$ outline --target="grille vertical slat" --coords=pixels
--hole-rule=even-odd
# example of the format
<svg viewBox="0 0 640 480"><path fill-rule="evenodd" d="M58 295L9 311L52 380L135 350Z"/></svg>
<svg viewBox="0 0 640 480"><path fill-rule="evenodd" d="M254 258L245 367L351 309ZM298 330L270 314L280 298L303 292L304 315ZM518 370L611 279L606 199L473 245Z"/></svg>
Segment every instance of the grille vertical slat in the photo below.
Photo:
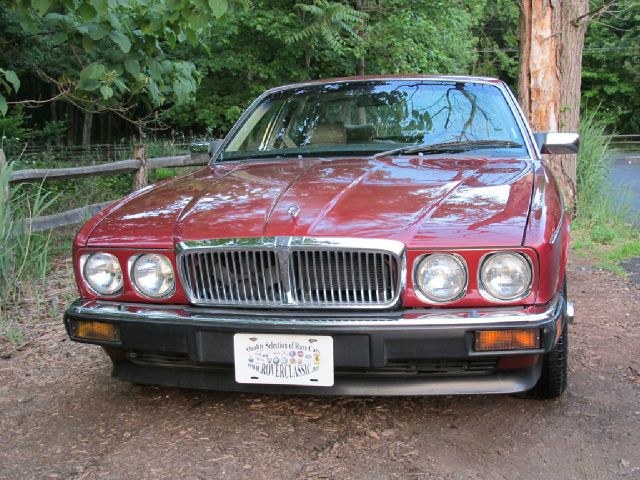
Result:
<svg viewBox="0 0 640 480"><path fill-rule="evenodd" d="M339 252L342 254L343 270L344 270L345 292L346 302L349 303L350 301L350 291L348 287L348 277L346 259L346 253L344 252Z"/></svg>
<svg viewBox="0 0 640 480"><path fill-rule="evenodd" d="M386 304L387 300L387 290L386 269L386 265L385 258L383 258L381 263L382 265L382 269L383 289L383 300Z"/></svg>
<svg viewBox="0 0 640 480"><path fill-rule="evenodd" d="M256 290L258 301L260 304L262 302L261 289L260 287L259 289L260 284L259 277L259 273L257 265L256 257L259 253L253 251L252 254L254 270L254 275L253 279L255 283L258 287Z"/></svg>
<svg viewBox="0 0 640 480"><path fill-rule="evenodd" d="M310 248L291 249L284 254L268 249L237 249L184 251L179 257L182 282L192 303L204 305L218 305L325 308L334 308L358 306L365 307L388 307L396 303L400 279L400 258L394 254L377 251L316 249Z"/></svg>

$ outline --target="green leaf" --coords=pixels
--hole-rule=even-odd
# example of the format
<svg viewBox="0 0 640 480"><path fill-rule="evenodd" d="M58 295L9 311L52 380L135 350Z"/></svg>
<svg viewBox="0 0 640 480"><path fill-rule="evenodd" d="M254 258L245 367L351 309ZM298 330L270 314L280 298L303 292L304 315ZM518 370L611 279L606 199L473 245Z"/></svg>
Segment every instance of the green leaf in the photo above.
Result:
<svg viewBox="0 0 640 480"><path fill-rule="evenodd" d="M91 0L90 2L91 4L96 10L99 14L103 14L107 13L109 8L108 3L106 0Z"/></svg>
<svg viewBox="0 0 640 480"><path fill-rule="evenodd" d="M104 74L106 70L105 66L99 63L95 62L84 67L80 73L80 80L89 79L100 79Z"/></svg>
<svg viewBox="0 0 640 480"><path fill-rule="evenodd" d="M8 106L5 98L1 95L0 96L0 116L5 116L7 112L8 108Z"/></svg>
<svg viewBox="0 0 640 480"><path fill-rule="evenodd" d="M82 45L85 52L91 52L93 51L95 47L95 43L93 39L89 36L83 36L82 39Z"/></svg>
<svg viewBox="0 0 640 480"><path fill-rule="evenodd" d="M151 75L154 79L161 79L163 73L162 70L160 62L153 58L148 58L146 62L149 71Z"/></svg>
<svg viewBox="0 0 640 480"><path fill-rule="evenodd" d="M87 25L87 32L89 36L90 36L92 40L100 40L109 34L110 30L106 26L99 24L96 23Z"/></svg>
<svg viewBox="0 0 640 480"><path fill-rule="evenodd" d="M84 22L88 22L92 20L96 17L97 13L96 9L91 5L87 3L82 3L77 10L77 11L81 18Z"/></svg>
<svg viewBox="0 0 640 480"><path fill-rule="evenodd" d="M15 72L11 70L5 70L4 73L5 78L8 82L12 84L14 91L17 92L20 87L20 81Z"/></svg>
<svg viewBox="0 0 640 480"><path fill-rule="evenodd" d="M32 4L36 9L38 13L40 16L44 16L47 12L49 9L50 5L50 1L48 0L33 0Z"/></svg>
<svg viewBox="0 0 640 480"><path fill-rule="evenodd" d="M151 97L152 102L157 106L161 105L162 101L162 98L160 94L157 83L152 79L150 79L148 87L148 91Z"/></svg>
<svg viewBox="0 0 640 480"><path fill-rule="evenodd" d="M228 10L228 4L227 0L208 0L209 6L214 17L219 18Z"/></svg>
<svg viewBox="0 0 640 480"><path fill-rule="evenodd" d="M133 76L134 78L138 77L140 73L140 69L139 62L136 60L131 58L127 58L124 62L124 66L127 72Z"/></svg>
<svg viewBox="0 0 640 480"><path fill-rule="evenodd" d="M78 86L77 84L78 89L89 91L93 91L97 90L101 86L99 81L106 72L105 66L101 64L96 62L88 65L80 72Z"/></svg>
<svg viewBox="0 0 640 480"><path fill-rule="evenodd" d="M113 96L113 91L111 87L107 85L102 85L100 88L100 92L102 95L103 99L107 100Z"/></svg>
<svg viewBox="0 0 640 480"><path fill-rule="evenodd" d="M66 32L57 32L51 37L51 41L54 46L60 45L68 40L68 36Z"/></svg>
<svg viewBox="0 0 640 480"><path fill-rule="evenodd" d="M209 25L210 20L203 14L198 12L191 13L188 18L188 21L190 25L194 30L199 31L203 29Z"/></svg>
<svg viewBox="0 0 640 480"><path fill-rule="evenodd" d="M123 53L128 53L131 48L131 43L128 37L122 33L118 31L113 31L109 34L109 38L116 43Z"/></svg>

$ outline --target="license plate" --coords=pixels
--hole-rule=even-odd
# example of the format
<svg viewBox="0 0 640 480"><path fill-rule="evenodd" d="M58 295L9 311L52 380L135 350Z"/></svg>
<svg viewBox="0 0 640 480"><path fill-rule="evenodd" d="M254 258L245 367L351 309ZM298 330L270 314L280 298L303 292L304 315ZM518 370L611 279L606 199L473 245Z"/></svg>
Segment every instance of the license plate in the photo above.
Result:
<svg viewBox="0 0 640 480"><path fill-rule="evenodd" d="M235 380L239 383L321 386L332 386L334 382L333 351L333 338L328 336L263 334L253 334L243 333L234 335L234 348Z"/></svg>

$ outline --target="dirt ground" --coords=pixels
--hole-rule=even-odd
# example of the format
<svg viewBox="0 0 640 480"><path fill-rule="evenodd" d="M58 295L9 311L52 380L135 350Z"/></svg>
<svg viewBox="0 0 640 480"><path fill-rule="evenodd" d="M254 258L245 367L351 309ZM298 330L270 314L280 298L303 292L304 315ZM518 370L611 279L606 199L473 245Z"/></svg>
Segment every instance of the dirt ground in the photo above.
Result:
<svg viewBox="0 0 640 480"><path fill-rule="evenodd" d="M100 349L67 341L57 306L24 321L28 343L19 352L0 342L0 427L0 479L58 478L63 479L214 479L294 479L319 478L352 479L640 479L640 289L610 273L594 270L582 261L573 259L570 268L570 296L576 303L577 319L570 327L570 379L567 393L557 401L538 401L506 396L475 396L408 398L328 398L234 394L134 386L110 378L110 363ZM56 292L64 302L73 290L68 273Z"/></svg>

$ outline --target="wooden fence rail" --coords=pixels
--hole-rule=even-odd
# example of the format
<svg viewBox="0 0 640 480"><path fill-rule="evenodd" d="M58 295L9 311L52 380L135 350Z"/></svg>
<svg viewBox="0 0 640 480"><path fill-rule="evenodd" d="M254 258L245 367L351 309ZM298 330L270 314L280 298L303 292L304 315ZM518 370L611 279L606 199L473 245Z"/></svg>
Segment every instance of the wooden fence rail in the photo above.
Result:
<svg viewBox="0 0 640 480"><path fill-rule="evenodd" d="M623 150L640 151L640 134L628 134L624 135L611 135L610 137L611 145L619 150Z"/></svg>
<svg viewBox="0 0 640 480"><path fill-rule="evenodd" d="M130 172L134 172L133 190L137 189L147 184L147 171L159 168L169 168L207 165L209 161L208 153L154 158L147 159L144 154L144 147L136 150L136 158L97 165L54 169L30 169L13 171L9 182L15 184L19 183L64 180L91 176L112 175ZM92 216L112 203L114 200L86 206L58 213L35 218L27 219L31 231L41 231L84 222Z"/></svg>
<svg viewBox="0 0 640 480"><path fill-rule="evenodd" d="M141 167L142 161L138 159L128 159L109 163L87 166L53 169L29 169L14 171L11 176L10 183L16 183L42 181L63 180L89 176L112 175L123 173L138 171ZM166 167L179 167L205 165L208 161L208 155L184 155L182 156L162 157L147 159L146 164L147 169L154 169Z"/></svg>

